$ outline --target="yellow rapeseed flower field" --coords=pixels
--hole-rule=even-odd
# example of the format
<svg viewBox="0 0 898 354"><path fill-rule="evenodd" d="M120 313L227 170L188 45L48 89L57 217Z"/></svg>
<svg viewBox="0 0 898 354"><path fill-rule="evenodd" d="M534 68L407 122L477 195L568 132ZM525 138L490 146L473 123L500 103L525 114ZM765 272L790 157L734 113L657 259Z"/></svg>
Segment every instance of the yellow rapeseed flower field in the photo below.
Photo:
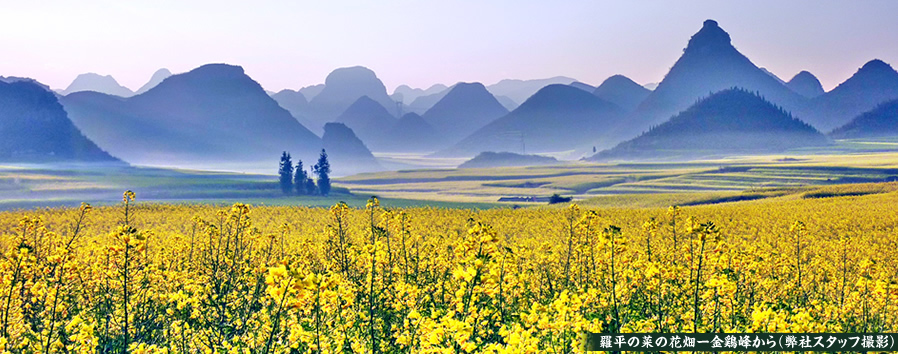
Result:
<svg viewBox="0 0 898 354"><path fill-rule="evenodd" d="M372 353L562 353L578 351L581 332L898 332L898 193L667 209L604 209L583 207L481 210L425 208L393 209L373 199L361 210L338 204L330 208L273 207L142 204L134 193L125 192L121 206L44 209L0 213L0 348L5 352L44 353L72 352L195 353Z"/></svg>

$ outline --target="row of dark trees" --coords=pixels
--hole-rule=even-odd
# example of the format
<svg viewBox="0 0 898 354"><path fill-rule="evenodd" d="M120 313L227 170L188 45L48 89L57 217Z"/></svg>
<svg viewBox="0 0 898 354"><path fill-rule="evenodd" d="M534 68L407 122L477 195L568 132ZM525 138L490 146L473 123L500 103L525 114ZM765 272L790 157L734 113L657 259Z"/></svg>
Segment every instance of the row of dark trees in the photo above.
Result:
<svg viewBox="0 0 898 354"><path fill-rule="evenodd" d="M323 148L317 162L311 169L311 171L306 171L301 160L298 160L294 168L290 154L284 151L281 157L279 168L279 182L281 189L284 194L308 195L322 195L327 196L331 190L331 185L329 175L331 171L326 151ZM312 179L312 175L317 176L317 183Z"/></svg>

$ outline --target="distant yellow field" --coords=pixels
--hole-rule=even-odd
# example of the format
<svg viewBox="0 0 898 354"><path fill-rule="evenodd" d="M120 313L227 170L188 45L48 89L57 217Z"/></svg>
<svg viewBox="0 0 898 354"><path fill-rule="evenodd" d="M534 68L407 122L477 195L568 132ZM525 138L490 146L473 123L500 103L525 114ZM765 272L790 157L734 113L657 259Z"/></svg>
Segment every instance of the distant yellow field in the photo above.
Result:
<svg viewBox="0 0 898 354"><path fill-rule="evenodd" d="M752 156L682 162L659 162L595 164L575 162L554 166L463 169L417 170L362 174L337 179L334 183L360 194L396 198L475 202L496 202L503 197L528 196L546 197L555 194L572 196L579 200L600 196L605 197L639 194L728 193L765 188L789 188L851 183L898 180L898 152L878 152L864 151L852 153L840 152L831 154Z"/></svg>
<svg viewBox="0 0 898 354"><path fill-rule="evenodd" d="M570 352L578 349L580 332L896 332L898 323L898 185L892 182L786 191L764 190L773 197L741 203L674 208L597 208L581 206L478 210L431 208L394 209L371 200L366 208L318 208L142 204L126 193L120 206L0 212L0 280L0 347L11 352L103 352L126 347L137 353L194 352L484 352L495 353Z"/></svg>

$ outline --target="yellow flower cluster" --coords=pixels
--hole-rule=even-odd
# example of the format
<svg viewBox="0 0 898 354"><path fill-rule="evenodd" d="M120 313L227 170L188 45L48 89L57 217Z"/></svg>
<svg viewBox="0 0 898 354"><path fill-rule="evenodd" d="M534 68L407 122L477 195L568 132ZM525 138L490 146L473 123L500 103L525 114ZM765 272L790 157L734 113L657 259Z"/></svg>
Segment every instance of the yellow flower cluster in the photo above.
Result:
<svg viewBox="0 0 898 354"><path fill-rule="evenodd" d="M661 209L592 209L579 207L473 211L433 208L385 209L374 197L360 210L340 203L329 209L290 207L253 207L239 203L223 210L215 206L140 204L129 190L121 206L48 209L0 213L0 351L29 352L238 353L294 353L299 352L526 353L579 351L582 332L895 332L898 328L898 221L896 193L789 201L777 204L742 204Z"/></svg>

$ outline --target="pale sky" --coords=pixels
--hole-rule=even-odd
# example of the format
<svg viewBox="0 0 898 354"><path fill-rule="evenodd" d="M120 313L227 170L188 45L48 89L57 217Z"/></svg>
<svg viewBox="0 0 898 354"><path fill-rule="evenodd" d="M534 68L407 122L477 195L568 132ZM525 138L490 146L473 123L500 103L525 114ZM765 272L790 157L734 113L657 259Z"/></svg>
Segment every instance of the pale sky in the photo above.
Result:
<svg viewBox="0 0 898 354"><path fill-rule="evenodd" d="M803 69L813 72L828 91L854 73L864 63L876 57L898 67L898 1L882 0L848 1L807 0L701 1L597 1L469 0L435 1L418 0L214 1L172 0L134 1L110 0L52 0L42 1L0 0L0 76L29 76L55 88L64 88L80 73L91 72L114 76L120 83L136 91L157 69L165 67L179 74L206 63L227 63L241 66L266 89L274 91L322 83L329 72L338 67L361 65L373 69L391 92L399 84L425 88L433 84L478 81L489 85L505 78L528 79L565 75L596 86L610 75L623 74L642 84L660 81L705 19L715 19L731 36L736 47L758 65L787 80Z"/></svg>

